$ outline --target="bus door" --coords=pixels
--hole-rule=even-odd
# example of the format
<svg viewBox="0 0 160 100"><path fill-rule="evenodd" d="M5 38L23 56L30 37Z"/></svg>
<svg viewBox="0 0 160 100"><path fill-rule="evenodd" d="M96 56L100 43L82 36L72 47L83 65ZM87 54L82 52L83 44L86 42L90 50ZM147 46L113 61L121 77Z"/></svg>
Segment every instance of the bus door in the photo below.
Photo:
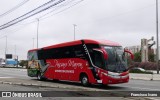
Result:
<svg viewBox="0 0 160 100"><path fill-rule="evenodd" d="M106 66L106 62L104 58L105 58L104 55L103 51L100 49L93 49L92 59L93 63L94 64L96 68L95 69L97 76L99 79L98 78L97 83L102 83L102 80L106 78L104 78L105 76L106 73L107 75Z"/></svg>

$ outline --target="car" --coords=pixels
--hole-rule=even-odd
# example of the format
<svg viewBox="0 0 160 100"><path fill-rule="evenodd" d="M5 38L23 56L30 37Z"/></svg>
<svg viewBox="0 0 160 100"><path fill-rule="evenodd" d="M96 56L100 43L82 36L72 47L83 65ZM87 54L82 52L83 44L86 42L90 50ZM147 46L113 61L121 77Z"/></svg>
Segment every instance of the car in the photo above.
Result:
<svg viewBox="0 0 160 100"><path fill-rule="evenodd" d="M131 69L130 68L130 73L142 73L149 74L153 74L153 72L145 70L145 69L139 67L135 67Z"/></svg>
<svg viewBox="0 0 160 100"><path fill-rule="evenodd" d="M5 62L2 62L0 65L1 67L5 67Z"/></svg>

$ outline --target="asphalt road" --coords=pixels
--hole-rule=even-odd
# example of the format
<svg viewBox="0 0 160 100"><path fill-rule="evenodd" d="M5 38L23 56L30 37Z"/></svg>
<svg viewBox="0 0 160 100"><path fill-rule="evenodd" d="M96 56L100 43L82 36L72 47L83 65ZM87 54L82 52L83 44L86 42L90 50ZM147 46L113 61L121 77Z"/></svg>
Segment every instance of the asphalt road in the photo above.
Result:
<svg viewBox="0 0 160 100"><path fill-rule="evenodd" d="M159 85L160 81L155 81L141 80L130 80L129 83L121 84L112 85L112 86L121 88L121 90L130 91L160 91L160 86Z"/></svg>
<svg viewBox="0 0 160 100"><path fill-rule="evenodd" d="M0 68L0 81L8 78L10 80L15 83L21 81L19 80L24 80L20 82L25 82L25 83L29 82L34 83L32 84L38 83L42 85L46 85L50 86L53 85L57 85L58 83L58 86L53 88L49 87L46 87L44 88L36 86L36 87L30 85L30 86L25 85L27 86L10 85L0 84L0 90L3 91L13 90L13 91L17 90L19 91L23 90L28 91L46 91L44 90L51 91L60 90L64 91L68 90L72 91L73 90L86 89L100 91L98 90L107 91L160 91L160 87L159 85L160 81L156 81L138 80L130 80L130 82L128 83L123 84L119 84L109 85L105 87L103 87L99 85L93 85L89 87L82 87L80 83L64 82L60 81L62 82L45 81L41 82L36 80L36 78L31 78L27 76L27 74L26 69L22 69L4 68ZM123 99L125 98L112 98L112 100L116 100ZM88 100L92 99L90 98L84 98L84 99ZM100 98L102 99L109 100L105 98L104 98ZM65 89L64 87L69 87ZM66 100L70 98L65 98ZM82 100L77 98L76 98L78 100ZM92 98L93 99L97 100L96 99L96 98ZM51 98L47 98L47 100L49 99ZM160 99L159 97L157 100Z"/></svg>
<svg viewBox="0 0 160 100"><path fill-rule="evenodd" d="M112 90L133 91L160 91L160 87L159 85L160 81L155 81L139 80L130 80L129 83L120 84L108 85L108 86L104 88L104 86L102 89ZM0 68L0 79L5 78L16 78L21 79L32 80L37 78L32 78L27 76L27 72L26 69L22 69L8 68ZM80 86L82 85L78 83L62 82L58 82L59 84L63 84L63 85L67 84L68 85L73 85ZM99 88L99 86L92 86L93 88L96 87L94 88Z"/></svg>
<svg viewBox="0 0 160 100"><path fill-rule="evenodd" d="M34 93L32 92L36 93L40 93L39 91L43 91L42 93L44 93L46 91L68 91L67 89L53 88L38 87L32 86L34 87L26 86L11 85L5 84L0 84L0 90L4 92L4 91L11 92L11 95L13 96L9 97L1 97L0 99L5 100L133 100L132 98L116 97L69 97L72 96L77 96L76 91L75 93L65 92L60 92L64 94L61 94L67 96L65 97L44 97L43 98L43 94L41 94L42 97L23 97L19 96L17 97L16 93ZM59 95L58 92L54 92L53 96L54 95ZM25 92L25 91L29 91L30 92ZM16 92L17 91L19 92Z"/></svg>
<svg viewBox="0 0 160 100"><path fill-rule="evenodd" d="M27 72L27 70L25 69L9 68L0 68L0 78L17 78L24 79L28 79Z"/></svg>

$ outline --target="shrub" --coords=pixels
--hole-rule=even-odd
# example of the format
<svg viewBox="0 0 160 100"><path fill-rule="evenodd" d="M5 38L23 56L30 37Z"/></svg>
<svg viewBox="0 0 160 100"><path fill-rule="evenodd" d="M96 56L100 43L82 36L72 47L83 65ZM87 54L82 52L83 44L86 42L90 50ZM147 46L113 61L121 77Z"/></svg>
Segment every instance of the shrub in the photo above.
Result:
<svg viewBox="0 0 160 100"><path fill-rule="evenodd" d="M142 68L146 70L156 70L157 68L157 64L154 62L134 62L130 64L132 65L130 66L134 67L138 67Z"/></svg>

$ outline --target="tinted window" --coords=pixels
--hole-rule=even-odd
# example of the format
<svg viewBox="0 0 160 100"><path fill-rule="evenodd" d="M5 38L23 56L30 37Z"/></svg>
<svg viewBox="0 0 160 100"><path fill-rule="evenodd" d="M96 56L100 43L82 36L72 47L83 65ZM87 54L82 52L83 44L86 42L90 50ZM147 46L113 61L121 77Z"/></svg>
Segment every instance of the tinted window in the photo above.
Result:
<svg viewBox="0 0 160 100"><path fill-rule="evenodd" d="M70 46L66 47L56 48L44 50L40 50L38 53L39 60L40 59L55 59L70 58L80 58L85 59L85 56L83 50L82 45L78 45L74 46Z"/></svg>
<svg viewBox="0 0 160 100"><path fill-rule="evenodd" d="M37 51L31 51L33 52L28 52L28 54L27 59L30 60L37 60L38 59L37 55Z"/></svg>

